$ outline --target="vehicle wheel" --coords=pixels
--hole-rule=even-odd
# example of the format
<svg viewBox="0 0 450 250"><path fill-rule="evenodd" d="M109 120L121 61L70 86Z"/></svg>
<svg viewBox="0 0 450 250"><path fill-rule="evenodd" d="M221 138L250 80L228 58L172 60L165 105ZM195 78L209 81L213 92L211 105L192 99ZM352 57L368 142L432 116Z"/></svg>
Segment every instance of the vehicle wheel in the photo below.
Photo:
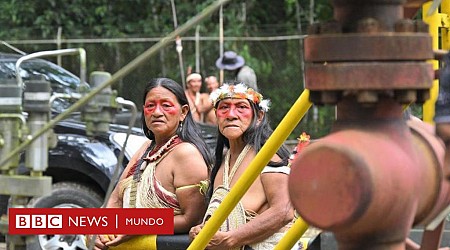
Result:
<svg viewBox="0 0 450 250"><path fill-rule="evenodd" d="M90 188L77 183L69 182L59 182L52 185L52 192L50 195L33 198L29 203L29 207L42 208L91 208L100 207L104 201L100 195ZM39 250L43 249L47 250L73 250L86 249L84 242L85 238L84 235L38 235L27 239L27 250Z"/></svg>
<svg viewBox="0 0 450 250"><path fill-rule="evenodd" d="M31 199L28 205L29 207L42 208L50 208L54 207L63 208L71 207L78 208L93 208L102 206L103 201L102 197L96 192L92 189L83 185L77 183L69 182L59 182L52 185L52 192L50 195L38 197Z"/></svg>

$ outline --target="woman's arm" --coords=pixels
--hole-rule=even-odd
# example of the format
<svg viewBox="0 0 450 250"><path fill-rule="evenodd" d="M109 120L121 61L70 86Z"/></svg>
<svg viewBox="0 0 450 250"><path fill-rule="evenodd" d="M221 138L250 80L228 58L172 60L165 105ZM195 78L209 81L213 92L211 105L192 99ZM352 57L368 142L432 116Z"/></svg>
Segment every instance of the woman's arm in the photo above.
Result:
<svg viewBox="0 0 450 250"><path fill-rule="evenodd" d="M113 190L107 203L106 208L123 208L123 202L119 194L120 187L119 184L121 180L125 179L130 170L133 166L142 156L150 144L151 141L146 141L140 148L133 156L122 173L117 184ZM123 235L97 235L95 242L95 250L102 249L106 249L110 246L115 246L119 244L124 241L128 240L131 236Z"/></svg>
<svg viewBox="0 0 450 250"><path fill-rule="evenodd" d="M280 173L266 173L261 175L261 180L269 206L269 208L247 223L232 231L226 232L217 232L213 237L208 245L208 249L227 249L259 242L267 238L280 230L284 226L292 220L294 215L293 208L290 202L288 191L288 175Z"/></svg>
<svg viewBox="0 0 450 250"><path fill-rule="evenodd" d="M208 179L208 168L202 156L196 147L188 143L182 143L174 152L177 165L174 169L174 186L177 190L175 191L181 210L181 214L174 217L174 225L175 233L188 233L191 227L200 223L206 210L205 196L200 191L200 187L195 185L200 184L200 182Z"/></svg>

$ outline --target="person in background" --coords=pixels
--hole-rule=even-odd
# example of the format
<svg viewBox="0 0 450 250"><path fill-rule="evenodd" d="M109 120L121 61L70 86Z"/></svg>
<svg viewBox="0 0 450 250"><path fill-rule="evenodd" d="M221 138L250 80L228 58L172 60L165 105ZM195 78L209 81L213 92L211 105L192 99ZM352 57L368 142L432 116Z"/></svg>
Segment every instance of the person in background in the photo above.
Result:
<svg viewBox="0 0 450 250"><path fill-rule="evenodd" d="M192 114L194 121L199 122L203 122L204 120L203 115L204 117L204 112L210 108L210 104L208 101L200 92L202 84L202 76L197 73L192 73L187 76L186 81L186 88L185 93L188 99L189 103L190 110Z"/></svg>
<svg viewBox="0 0 450 250"><path fill-rule="evenodd" d="M269 108L269 101L263 99L262 95L243 84L225 84L213 92L210 96L215 108L219 133L216 146L215 161L211 172L210 181L211 185L208 191L209 204L204 219L204 223L194 227L190 231L189 235L193 240L197 236L204 224L214 212L241 176L272 133L266 113ZM294 210L289 198L288 187L288 175L290 171L287 163L291 152L283 145L272 158L269 163L248 190L207 245L207 249L273 249L290 225L294 217Z"/></svg>
<svg viewBox="0 0 450 250"><path fill-rule="evenodd" d="M253 69L245 64L245 59L241 56L239 56L236 52L232 51L226 51L223 55L216 60L216 65L219 69L228 71L234 73L236 82L241 82L245 84L256 91L258 91L257 82L257 78L255 73Z"/></svg>
<svg viewBox="0 0 450 250"><path fill-rule="evenodd" d="M218 88L219 88L220 85L218 81L216 76L211 76L213 75L206 77L205 79L206 87L209 95L211 93Z"/></svg>
<svg viewBox="0 0 450 250"><path fill-rule="evenodd" d="M146 86L143 97L142 125L145 136L149 139L132 158L124 170L106 205L107 208L172 208L174 212L174 234L187 233L191 227L201 222L206 209L205 194L208 184L209 168L212 162L206 144L202 139L197 126L192 117L186 96L181 85L168 78L155 78ZM113 235L98 235L95 241L95 249L147 249L150 239L145 240L147 236Z"/></svg>
<svg viewBox="0 0 450 250"><path fill-rule="evenodd" d="M209 97L212 92L218 88L219 88L219 83L216 77L214 76L209 76L205 78L206 87L208 92L204 94L207 101L209 104ZM213 125L217 125L215 112L211 103L209 109L205 111L204 116L204 122L207 124Z"/></svg>

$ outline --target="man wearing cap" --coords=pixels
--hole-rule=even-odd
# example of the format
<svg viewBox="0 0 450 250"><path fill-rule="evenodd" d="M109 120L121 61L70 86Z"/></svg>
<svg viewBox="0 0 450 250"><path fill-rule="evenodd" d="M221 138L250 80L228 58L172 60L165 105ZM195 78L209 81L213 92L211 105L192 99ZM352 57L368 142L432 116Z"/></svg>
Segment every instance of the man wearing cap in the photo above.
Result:
<svg viewBox="0 0 450 250"><path fill-rule="evenodd" d="M246 65L245 66L245 61L243 57L238 55L233 51L226 51L223 55L216 60L216 66L220 69L232 72L235 72L236 81L245 83L248 86L252 88L257 91L258 90L257 85L257 80L256 75L253 69Z"/></svg>
<svg viewBox="0 0 450 250"><path fill-rule="evenodd" d="M208 99L203 96L200 92L201 87L202 83L202 76L197 73L192 73L187 76L186 81L186 87L185 94L186 94L194 121L199 122L203 122L203 113L211 106Z"/></svg>

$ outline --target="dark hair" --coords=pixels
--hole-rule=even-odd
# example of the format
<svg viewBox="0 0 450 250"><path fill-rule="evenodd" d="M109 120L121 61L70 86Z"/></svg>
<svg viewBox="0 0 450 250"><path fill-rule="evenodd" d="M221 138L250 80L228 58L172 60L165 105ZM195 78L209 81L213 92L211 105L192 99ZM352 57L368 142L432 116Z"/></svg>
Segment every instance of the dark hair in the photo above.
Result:
<svg viewBox="0 0 450 250"><path fill-rule="evenodd" d="M201 135L198 131L201 131L193 119L190 108L183 122L181 132L178 128L176 132L182 141L191 143L196 146L202 155L209 169L212 163L212 158L206 144ZM149 82L145 88L143 98L143 103L145 103L146 96L152 89L160 86L170 91L176 96L177 100L181 106L185 105L189 105L188 101L182 86L173 80L168 78L154 78ZM142 112L141 116L142 128L144 133L146 137L152 140L151 146L155 146L155 137L153 133L147 126L145 121L145 117L143 111Z"/></svg>
<svg viewBox="0 0 450 250"><path fill-rule="evenodd" d="M253 111L253 118L251 123L247 130L243 134L243 141L247 144L251 144L254 150L258 153L267 140L269 138L273 131L266 113L263 117L259 124L258 124L257 120L258 114L261 110L261 108L253 102L249 101ZM215 159L213 167L211 173L210 182L210 186L208 192L209 199L211 197L213 190L213 185L215 178L222 163L223 159L223 152L225 147L229 148L229 140L218 130L218 135L216 147L215 152ZM288 164L288 160L290 153L287 147L283 143L276 153L281 159L281 162L276 162L270 161L268 165L276 167L279 166L285 166ZM232 83L226 83L230 85L235 85L240 82L234 82ZM216 103L216 108L220 101Z"/></svg>

